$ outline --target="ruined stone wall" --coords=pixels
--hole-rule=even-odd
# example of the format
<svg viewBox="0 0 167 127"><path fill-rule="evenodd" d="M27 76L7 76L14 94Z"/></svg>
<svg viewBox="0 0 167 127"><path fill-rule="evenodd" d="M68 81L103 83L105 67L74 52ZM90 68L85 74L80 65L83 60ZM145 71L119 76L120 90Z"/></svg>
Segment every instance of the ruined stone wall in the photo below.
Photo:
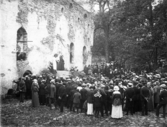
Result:
<svg viewBox="0 0 167 127"><path fill-rule="evenodd" d="M10 88L12 85L12 80L17 78L22 75L25 70L30 70L37 75L42 70L48 67L50 61L52 61L53 54L57 53L61 53L64 57L65 63L65 67L68 71L71 66L77 66L79 70L83 70L83 47L86 46L88 57L86 64L91 64L91 50L90 48L93 44L93 34L94 26L93 21L90 14L81 7L72 1L68 0L54 0L56 1L48 0L3 0L0 4L0 15L1 13L0 23L1 37L0 35L1 53L1 71L0 69L1 77L1 84L3 91L1 92L6 92L4 88ZM27 47L28 45L27 54L27 61L16 61L16 57L17 31L21 26L26 30L27 34ZM73 64L70 64L69 46L72 42L74 45L74 60Z"/></svg>

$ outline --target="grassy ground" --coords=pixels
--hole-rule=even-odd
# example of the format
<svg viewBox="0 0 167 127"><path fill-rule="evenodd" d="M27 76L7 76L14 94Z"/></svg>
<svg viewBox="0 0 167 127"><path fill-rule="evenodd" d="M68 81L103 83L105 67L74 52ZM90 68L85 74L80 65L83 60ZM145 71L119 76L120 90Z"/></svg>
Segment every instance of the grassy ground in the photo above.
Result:
<svg viewBox="0 0 167 127"><path fill-rule="evenodd" d="M165 119L161 118L156 118L155 114L150 112L148 116L141 116L140 114L136 114L132 116L131 115L127 116L125 116L121 119L119 120L113 119L109 116L105 116L100 118L96 118L93 116L87 116L83 113L79 113L79 114L73 112L69 112L69 110L65 108L65 111L62 113L60 113L59 109L50 110L49 107L45 106L41 106L37 108L32 108L31 105L31 101L27 101L23 103L19 103L18 100L13 100L7 101L1 105L1 126L7 127L5 126L14 127L25 127L29 126L36 127L43 127L62 126L62 127L73 126L82 127L87 126L85 127L92 126L96 126L111 127L109 126L116 127L167 127L167 118Z"/></svg>

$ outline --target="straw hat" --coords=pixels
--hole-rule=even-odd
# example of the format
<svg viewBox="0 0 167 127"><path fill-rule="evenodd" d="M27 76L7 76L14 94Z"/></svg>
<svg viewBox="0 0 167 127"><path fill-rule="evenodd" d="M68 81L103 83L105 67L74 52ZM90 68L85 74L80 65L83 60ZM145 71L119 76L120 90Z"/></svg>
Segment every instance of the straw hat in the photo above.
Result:
<svg viewBox="0 0 167 127"><path fill-rule="evenodd" d="M114 86L114 91L119 91L119 87L118 86Z"/></svg>
<svg viewBox="0 0 167 127"><path fill-rule="evenodd" d="M159 86L162 88L166 88L166 86L167 85L163 84Z"/></svg>

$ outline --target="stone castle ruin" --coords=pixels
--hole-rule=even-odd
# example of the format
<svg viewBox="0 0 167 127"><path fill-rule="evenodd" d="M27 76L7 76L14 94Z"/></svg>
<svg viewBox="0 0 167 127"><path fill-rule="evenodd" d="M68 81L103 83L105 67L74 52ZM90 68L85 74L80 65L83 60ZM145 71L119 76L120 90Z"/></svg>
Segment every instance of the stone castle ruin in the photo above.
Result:
<svg viewBox="0 0 167 127"><path fill-rule="evenodd" d="M57 54L63 58L64 62L64 69L69 71L71 67L76 67L80 70L83 70L84 65L88 65L91 64L91 47L93 43L94 24L93 22L92 15L75 2L72 0L1 0L0 7L0 28L1 32L0 37L0 45L1 57L0 61L1 66L0 70L2 94L6 93L7 89L12 88L12 81L23 75L23 73L27 70L31 71L34 74L39 74L42 70L47 69L49 65L53 58L54 54Z"/></svg>

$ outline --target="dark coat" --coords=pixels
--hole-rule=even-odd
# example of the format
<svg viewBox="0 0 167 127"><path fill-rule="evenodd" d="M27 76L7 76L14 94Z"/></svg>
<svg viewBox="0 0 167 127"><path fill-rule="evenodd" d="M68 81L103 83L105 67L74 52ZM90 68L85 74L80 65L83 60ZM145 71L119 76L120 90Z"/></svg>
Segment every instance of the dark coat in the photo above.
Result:
<svg viewBox="0 0 167 127"><path fill-rule="evenodd" d="M120 106L122 104L121 100L122 98L121 93L118 91L114 91L112 97L113 102L112 103L114 106L114 100L116 99L120 99Z"/></svg>
<svg viewBox="0 0 167 127"><path fill-rule="evenodd" d="M80 90L81 96L81 100L85 101L87 98L87 93L88 91L84 88Z"/></svg>
<svg viewBox="0 0 167 127"><path fill-rule="evenodd" d="M93 99L94 91L90 90L89 90L87 94L87 103L93 103Z"/></svg>
<svg viewBox="0 0 167 127"><path fill-rule="evenodd" d="M58 98L62 100L63 101L65 101L66 95L66 89L64 85L62 85L59 87L58 94Z"/></svg>
<svg viewBox="0 0 167 127"><path fill-rule="evenodd" d="M96 92L94 95L93 102L95 109L97 107L101 107L102 95L101 94Z"/></svg>
<svg viewBox="0 0 167 127"><path fill-rule="evenodd" d="M74 93L73 98L73 103L75 103L79 104L81 100L81 95L78 91Z"/></svg>
<svg viewBox="0 0 167 127"><path fill-rule="evenodd" d="M24 81L22 80L20 81L19 82L19 92L26 92L26 85Z"/></svg>
<svg viewBox="0 0 167 127"><path fill-rule="evenodd" d="M42 82L39 88L39 95L45 95L45 91L46 93L45 88L45 84L43 83Z"/></svg>
<svg viewBox="0 0 167 127"><path fill-rule="evenodd" d="M134 89L132 88L128 88L125 93L126 99L133 99L135 94L134 91Z"/></svg>
<svg viewBox="0 0 167 127"><path fill-rule="evenodd" d="M141 97L147 98L150 97L150 93L149 88L148 88L145 86L141 88Z"/></svg>
<svg viewBox="0 0 167 127"><path fill-rule="evenodd" d="M159 95L160 101L159 103L162 104L167 104L167 90L164 90L160 92L160 97Z"/></svg>
<svg viewBox="0 0 167 127"><path fill-rule="evenodd" d="M25 83L26 84L26 88L27 90L31 90L31 88L32 82L30 78L26 78Z"/></svg>
<svg viewBox="0 0 167 127"><path fill-rule="evenodd" d="M134 100L140 100L140 89L136 87L134 87Z"/></svg>

